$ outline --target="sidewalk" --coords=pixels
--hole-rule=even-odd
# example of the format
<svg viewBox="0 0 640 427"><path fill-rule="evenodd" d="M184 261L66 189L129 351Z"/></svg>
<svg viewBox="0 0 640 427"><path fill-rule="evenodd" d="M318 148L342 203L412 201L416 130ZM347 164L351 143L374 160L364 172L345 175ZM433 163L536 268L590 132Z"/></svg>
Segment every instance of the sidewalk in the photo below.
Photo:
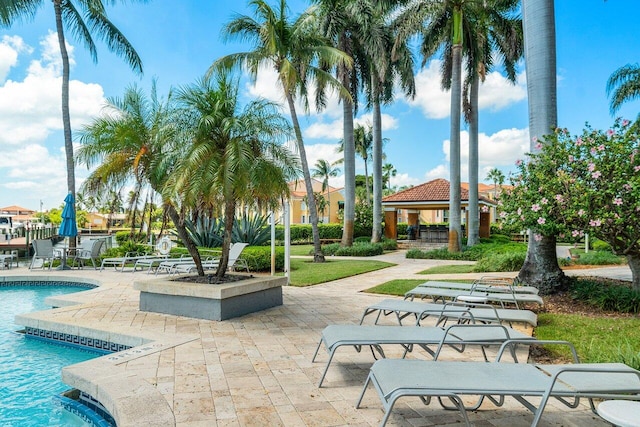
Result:
<svg viewBox="0 0 640 427"><path fill-rule="evenodd" d="M353 408L373 360L369 351L355 352L346 349L335 357L322 388L316 387L328 356L323 349L316 363L311 363L322 329L328 325L342 323L357 324L365 307L388 296L367 294L360 291L392 279L413 278L419 279L477 277L477 274L425 276L416 274L432 266L464 262L405 259L403 250L373 258L398 264L393 267L305 288L283 287L284 305L234 319L218 322L139 311L139 292L133 290L133 281L149 277L143 273L85 270L51 271L29 271L25 267L2 271L4 276L34 281L39 277L82 279L100 283L100 288L56 298L74 304L27 315L38 320L42 327L81 331L84 336L100 337L106 335L132 341L143 339L146 345L65 368L63 379L70 385L94 393L117 416L120 427L139 426L185 427L304 426L377 426L382 416L381 404L374 390L368 389L361 410ZM436 404L425 406L418 399L406 398L398 402L387 426L459 426L461 419L458 414L444 410ZM508 398L504 406L498 409L487 403L482 410L469 414L474 425L486 427L529 426L533 417L523 406ZM570 409L555 401L549 401L540 426L569 426L604 427L609 425L593 414L584 403L576 409ZM479 356L471 352L460 354L451 351L450 359L465 360ZM399 357L403 351L390 346L385 351L389 357ZM413 351L411 358L430 358L424 351Z"/></svg>

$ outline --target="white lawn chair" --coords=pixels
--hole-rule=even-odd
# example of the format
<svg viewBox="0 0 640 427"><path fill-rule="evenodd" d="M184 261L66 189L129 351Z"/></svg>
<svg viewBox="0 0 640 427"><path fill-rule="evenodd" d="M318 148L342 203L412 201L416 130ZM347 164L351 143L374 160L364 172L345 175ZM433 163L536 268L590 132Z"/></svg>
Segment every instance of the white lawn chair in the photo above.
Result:
<svg viewBox="0 0 640 427"><path fill-rule="evenodd" d="M48 266L50 271L55 259L62 259L62 253L58 250L54 249L52 240L48 239L36 239L32 241L32 245L34 250L34 254L31 261L29 268L30 270L34 268L34 264L37 258L38 259L42 260L42 269L44 269L46 263L48 260Z"/></svg>
<svg viewBox="0 0 640 427"><path fill-rule="evenodd" d="M103 239L97 239L93 240L84 240L80 246L73 250L69 250L68 257L73 259L79 268L84 268L85 261L90 261L95 270L98 268L99 259L105 240Z"/></svg>

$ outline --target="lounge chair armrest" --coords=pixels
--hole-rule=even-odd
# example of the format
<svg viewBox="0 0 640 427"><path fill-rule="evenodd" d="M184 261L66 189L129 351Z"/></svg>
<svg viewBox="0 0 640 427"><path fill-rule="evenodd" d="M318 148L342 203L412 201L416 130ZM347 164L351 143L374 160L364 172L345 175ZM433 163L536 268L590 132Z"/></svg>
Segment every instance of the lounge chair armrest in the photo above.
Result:
<svg viewBox="0 0 640 427"><path fill-rule="evenodd" d="M506 340L500 347L496 356L495 362L500 362L503 354L507 348L511 347L510 351L514 351L517 344L534 345L561 345L569 347L573 357L573 363L580 363L578 355L576 350L574 346L571 342L560 340L538 340L532 339L528 340L518 339L512 339L510 340Z"/></svg>

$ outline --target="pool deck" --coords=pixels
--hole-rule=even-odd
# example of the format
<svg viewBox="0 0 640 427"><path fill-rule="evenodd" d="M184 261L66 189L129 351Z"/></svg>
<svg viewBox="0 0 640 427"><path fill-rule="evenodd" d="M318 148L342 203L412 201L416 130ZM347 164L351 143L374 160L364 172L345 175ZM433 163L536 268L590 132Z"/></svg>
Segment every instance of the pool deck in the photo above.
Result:
<svg viewBox="0 0 640 427"><path fill-rule="evenodd" d="M139 291L133 290L133 282L153 277L141 272L96 271L92 269L59 271L30 271L24 267L2 270L0 276L34 279L39 277L84 278L101 283L98 288L57 298L60 308L19 316L44 328L54 326L75 333L135 345L132 349L64 368L63 381L88 392L112 412L120 427L139 426L221 427L232 426L377 426L382 418L382 405L372 387L366 393L361 410L354 407L373 359L368 349L359 353L347 348L337 353L321 389L316 387L328 357L322 349L317 362L311 363L322 329L327 325L341 323L357 324L365 307L384 297L364 293L360 291L395 278L428 278L416 273L432 266L452 263L434 260L406 260L402 251L374 258L399 264L394 267L306 288L283 287L284 305L231 320L213 321L138 311ZM416 397L398 400L387 426L459 426L462 420L457 412L445 411L435 404L424 406ZM468 414L475 426L529 426L533 416L515 400L508 398L506 404L498 409L486 404L487 409ZM577 409L570 409L552 399L545 410L541 426L605 426L610 425L593 414L583 402ZM630 272L617 267L600 270L604 276L619 278L630 277ZM477 357L473 352L452 353L446 358L459 360ZM570 274L598 275L595 270L574 270ZM401 350L391 347L386 351L389 356L399 355ZM415 351L409 357L428 358L423 351ZM444 274L430 279L449 277Z"/></svg>

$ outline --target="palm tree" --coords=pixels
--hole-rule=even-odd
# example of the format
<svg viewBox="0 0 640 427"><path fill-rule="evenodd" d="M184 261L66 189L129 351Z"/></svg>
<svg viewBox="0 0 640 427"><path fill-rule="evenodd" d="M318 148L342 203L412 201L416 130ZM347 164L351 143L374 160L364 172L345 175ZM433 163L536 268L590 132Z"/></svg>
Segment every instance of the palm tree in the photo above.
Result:
<svg viewBox="0 0 640 427"><path fill-rule="evenodd" d="M292 153L282 145L290 136L291 127L286 119L279 113L277 105L262 99L255 100L243 107L239 101L238 80L232 78L227 71L200 80L195 84L179 89L177 99L181 105L180 116L185 118L183 125L187 130L187 146L176 170L168 180L165 192L183 194L183 204L193 206L199 203L208 206L224 206L224 234L221 259L216 272L217 278L222 279L227 269L236 208L242 203L274 207L281 197L288 197L289 189L287 182L299 173L299 165ZM199 275L204 274L198 265Z"/></svg>
<svg viewBox="0 0 640 427"><path fill-rule="evenodd" d="M607 84L607 94L611 97L610 106L611 113L614 114L619 110L623 103L636 99L640 97L640 66L637 64L627 64L614 72L609 78Z"/></svg>
<svg viewBox="0 0 640 427"><path fill-rule="evenodd" d="M366 200L367 204L369 204L371 200L370 192L371 188L369 182L368 163L372 155L373 147L373 128L369 123L367 126L357 125L354 130L354 141L355 151L364 161L365 178Z"/></svg>
<svg viewBox="0 0 640 427"><path fill-rule="evenodd" d="M505 177L505 176L502 171L496 168L492 168L488 173L486 177L486 179L492 181L494 185L494 190L493 199L497 198L498 191L497 189L498 185L502 185L504 183Z"/></svg>
<svg viewBox="0 0 640 427"><path fill-rule="evenodd" d="M530 151L534 152L538 150L537 141L543 142L544 135L549 134L557 125L556 55L554 0L523 0L523 21L525 41L525 56L529 112ZM560 268L557 261L555 237L536 236L529 240L527 253L524 264L518 275L519 280L539 288L542 294L548 294L565 285L566 277Z"/></svg>
<svg viewBox="0 0 640 427"><path fill-rule="evenodd" d="M442 48L444 58L443 65L443 87L450 89L451 96L450 109L450 193L449 252L459 252L461 248L461 203L460 174L460 123L462 88L462 65L463 41L470 32L465 30L465 26L468 22L465 18L469 9L475 5L473 0L418 0L410 3L397 17L395 25L398 30L396 41L404 41L414 33L419 33L422 39L421 48L421 53L423 57L423 64L434 54Z"/></svg>
<svg viewBox="0 0 640 427"><path fill-rule="evenodd" d="M62 59L62 117L64 134L67 174L67 184L68 190L75 198L75 170L69 102L69 73L70 67L64 32L65 27L83 43L89 51L93 60L97 63L97 52L92 33L105 41L109 49L125 59L135 72L142 73L142 63L136 51L125 37L107 17L103 0L52 0L53 4L57 35ZM9 25L19 19L31 19L45 2L44 0L3 0L0 9L0 24ZM70 239L70 246L75 248L75 239ZM107 2L111 4L116 0L111 0ZM143 2L147 0L136 0Z"/></svg>
<svg viewBox="0 0 640 427"><path fill-rule="evenodd" d="M383 183L386 184L386 188L389 193L391 190L390 178L393 177L397 176L397 171L395 167L390 163L385 163L382 168L383 172Z"/></svg>
<svg viewBox="0 0 640 427"><path fill-rule="evenodd" d="M340 169L334 167L335 163L333 165L324 159L319 159L316 163L315 168L312 172L312 176L316 178L322 178L322 193L326 192L327 196L327 203L329 210L329 223L331 220L331 202L330 197L329 178L338 176Z"/></svg>
<svg viewBox="0 0 640 427"><path fill-rule="evenodd" d="M109 98L104 115L95 119L83 128L80 135L81 146L77 151L76 162L86 164L88 168L95 167L83 185L83 192L95 195L106 194L133 181L136 192L149 187L157 193L161 193L167 178L176 164L180 146L172 108L172 97L171 92L166 101L158 100L156 93L156 84L154 80L151 90L151 96L147 97L136 85L126 88L123 98ZM162 202L163 208L177 227L178 234L193 257L199 259L197 248L189 239L181 215L176 208L180 204L168 197L163 197Z"/></svg>
<svg viewBox="0 0 640 427"><path fill-rule="evenodd" d="M484 81L486 74L493 67L494 57L502 60L509 82L516 83L516 65L523 54L524 44L521 19L513 15L519 6L519 0L487 0L477 9L478 15L474 21L474 29L468 37L469 42L465 46L465 54L467 74L463 92L463 107L465 120L469 125L469 207L468 239L467 246L473 246L479 242L478 170L478 99L480 82Z"/></svg>
<svg viewBox="0 0 640 427"><path fill-rule="evenodd" d="M254 17L240 15L233 18L223 29L225 39L238 38L253 43L254 51L231 54L214 61L208 73L220 68L246 67L254 80L261 66L267 65L273 67L277 73L291 116L308 199L314 246L314 262L323 262L325 257L322 253L317 223L318 219L311 178L302 134L295 106L295 99L297 95L308 109L308 85L312 79L320 89L329 86L337 90L344 98L349 98L349 93L327 70L336 66L349 66L352 62L347 54L330 46L327 40L315 31L314 9L308 10L292 23L287 13L286 0L280 0L275 10L263 0L250 0L249 4L253 11ZM317 90L316 105L320 107L324 105L323 90Z"/></svg>

